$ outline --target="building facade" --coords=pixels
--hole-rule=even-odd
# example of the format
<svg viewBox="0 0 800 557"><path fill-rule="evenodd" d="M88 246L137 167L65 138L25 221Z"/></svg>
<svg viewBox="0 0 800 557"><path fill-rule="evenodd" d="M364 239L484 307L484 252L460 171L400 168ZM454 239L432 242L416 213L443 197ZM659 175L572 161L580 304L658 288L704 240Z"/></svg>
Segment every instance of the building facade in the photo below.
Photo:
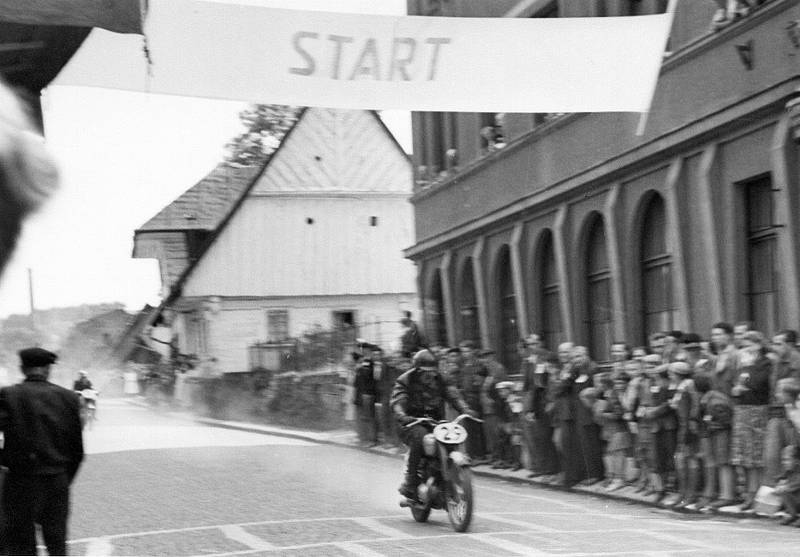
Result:
<svg viewBox="0 0 800 557"><path fill-rule="evenodd" d="M678 329L706 334L713 322L747 320L766 333L800 326L800 162L800 3L794 0L769 0L722 26L710 24L718 6L713 0L680 1L650 113L512 114L421 113L413 114L415 183L414 203L417 240L405 253L416 263L427 334L449 345L466 338L496 349L511 368L518 366L517 342L530 331L542 334L549 349L568 339L588 346L595 360L606 360L612 339L643 345L649 332ZM537 0L498 2L410 0L408 13L456 16L551 17L631 15L662 12L667 1L559 1Z"/></svg>
<svg viewBox="0 0 800 557"><path fill-rule="evenodd" d="M254 171L238 171L230 180L218 169L135 232L134 257L157 257L165 286L165 301L162 307L179 352L213 360L219 372L244 372L251 368L250 348L258 344L280 344L311 331L343 330L387 347L401 336L401 313L417 306L414 266L401 251L413 241L413 213L408 200L413 186L408 157L373 111L306 108L267 163ZM211 194L222 187L227 195Z"/></svg>

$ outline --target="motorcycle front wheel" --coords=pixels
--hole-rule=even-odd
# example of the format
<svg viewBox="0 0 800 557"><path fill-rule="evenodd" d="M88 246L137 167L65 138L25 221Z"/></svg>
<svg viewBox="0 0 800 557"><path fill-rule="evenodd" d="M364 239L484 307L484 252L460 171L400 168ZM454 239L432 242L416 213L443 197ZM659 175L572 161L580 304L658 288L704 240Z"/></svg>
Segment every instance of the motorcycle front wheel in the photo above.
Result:
<svg viewBox="0 0 800 557"><path fill-rule="evenodd" d="M472 485L472 473L469 467L464 466L460 466L450 463L450 478L445 495L446 508L449 520L452 526L456 532L463 532L467 530L471 521L474 503L474 499Z"/></svg>
<svg viewBox="0 0 800 557"><path fill-rule="evenodd" d="M411 507L411 511L412 515L416 522L423 523L427 521L431 512L431 506L429 503L422 505L415 505Z"/></svg>

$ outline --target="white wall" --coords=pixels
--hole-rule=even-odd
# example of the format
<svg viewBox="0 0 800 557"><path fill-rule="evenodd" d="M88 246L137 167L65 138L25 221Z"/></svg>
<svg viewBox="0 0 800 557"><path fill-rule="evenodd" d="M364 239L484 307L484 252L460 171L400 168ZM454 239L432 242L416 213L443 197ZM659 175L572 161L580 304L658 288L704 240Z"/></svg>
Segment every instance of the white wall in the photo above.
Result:
<svg viewBox="0 0 800 557"><path fill-rule="evenodd" d="M290 335L296 337L317 324L328 330L332 325L332 311L355 310L357 322L368 322L357 331L360 336L389 350L396 345L402 330L399 322L403 309L413 310L417 304L415 294L410 292L405 294L329 297L308 297L250 300L222 299L220 310L215 315L207 311L208 325L208 356L217 357L220 371L227 372L247 371L249 363L247 348L257 342L263 342L267 336L267 310L272 309L286 309L289 314Z"/></svg>
<svg viewBox="0 0 800 557"><path fill-rule="evenodd" d="M365 196L251 196L243 204L232 221L202 259L183 288L184 296L255 296L259 297L315 295L370 294L415 292L415 265L403 257L402 250L413 244L412 207L403 196L363 195ZM370 219L377 216L377 226L370 226Z"/></svg>

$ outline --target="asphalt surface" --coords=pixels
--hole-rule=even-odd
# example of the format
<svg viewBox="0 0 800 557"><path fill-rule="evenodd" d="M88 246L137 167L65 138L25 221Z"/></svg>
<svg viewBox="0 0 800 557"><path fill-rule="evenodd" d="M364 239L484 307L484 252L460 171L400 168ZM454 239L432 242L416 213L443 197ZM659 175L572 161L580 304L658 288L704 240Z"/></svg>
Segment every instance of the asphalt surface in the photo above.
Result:
<svg viewBox="0 0 800 557"><path fill-rule="evenodd" d="M453 533L444 511L434 511L426 524L415 523L407 510L399 508L395 489L401 477L398 457L353 449L327 434L312 441L310 432L272 430L244 431L201 424L176 414L160 414L122 400L101 401L98 424L85 434L88 457L74 486L70 527L70 553L76 555L362 555L500 556L511 555L726 555L795 555L800 544L800 529L779 526L762 519L678 514L649 506L488 477L476 477L476 515L468 533Z"/></svg>

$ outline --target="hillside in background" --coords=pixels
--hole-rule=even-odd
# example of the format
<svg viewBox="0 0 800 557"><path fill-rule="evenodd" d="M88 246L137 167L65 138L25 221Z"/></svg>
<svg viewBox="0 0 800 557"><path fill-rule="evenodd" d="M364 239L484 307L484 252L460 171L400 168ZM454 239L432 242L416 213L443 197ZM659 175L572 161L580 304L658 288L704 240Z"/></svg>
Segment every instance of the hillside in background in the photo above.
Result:
<svg viewBox="0 0 800 557"><path fill-rule="evenodd" d="M41 346L59 354L59 363L54 367L52 379L57 383L68 384L80 368L91 371L104 371L115 367L116 363L111 356L114 348L135 317L124 310L124 306L119 303L105 304L89 304L78 306L36 311L33 321L30 315L12 315L0 322L0 368L6 368L7 380L15 380L18 367L18 350L31 346Z"/></svg>

